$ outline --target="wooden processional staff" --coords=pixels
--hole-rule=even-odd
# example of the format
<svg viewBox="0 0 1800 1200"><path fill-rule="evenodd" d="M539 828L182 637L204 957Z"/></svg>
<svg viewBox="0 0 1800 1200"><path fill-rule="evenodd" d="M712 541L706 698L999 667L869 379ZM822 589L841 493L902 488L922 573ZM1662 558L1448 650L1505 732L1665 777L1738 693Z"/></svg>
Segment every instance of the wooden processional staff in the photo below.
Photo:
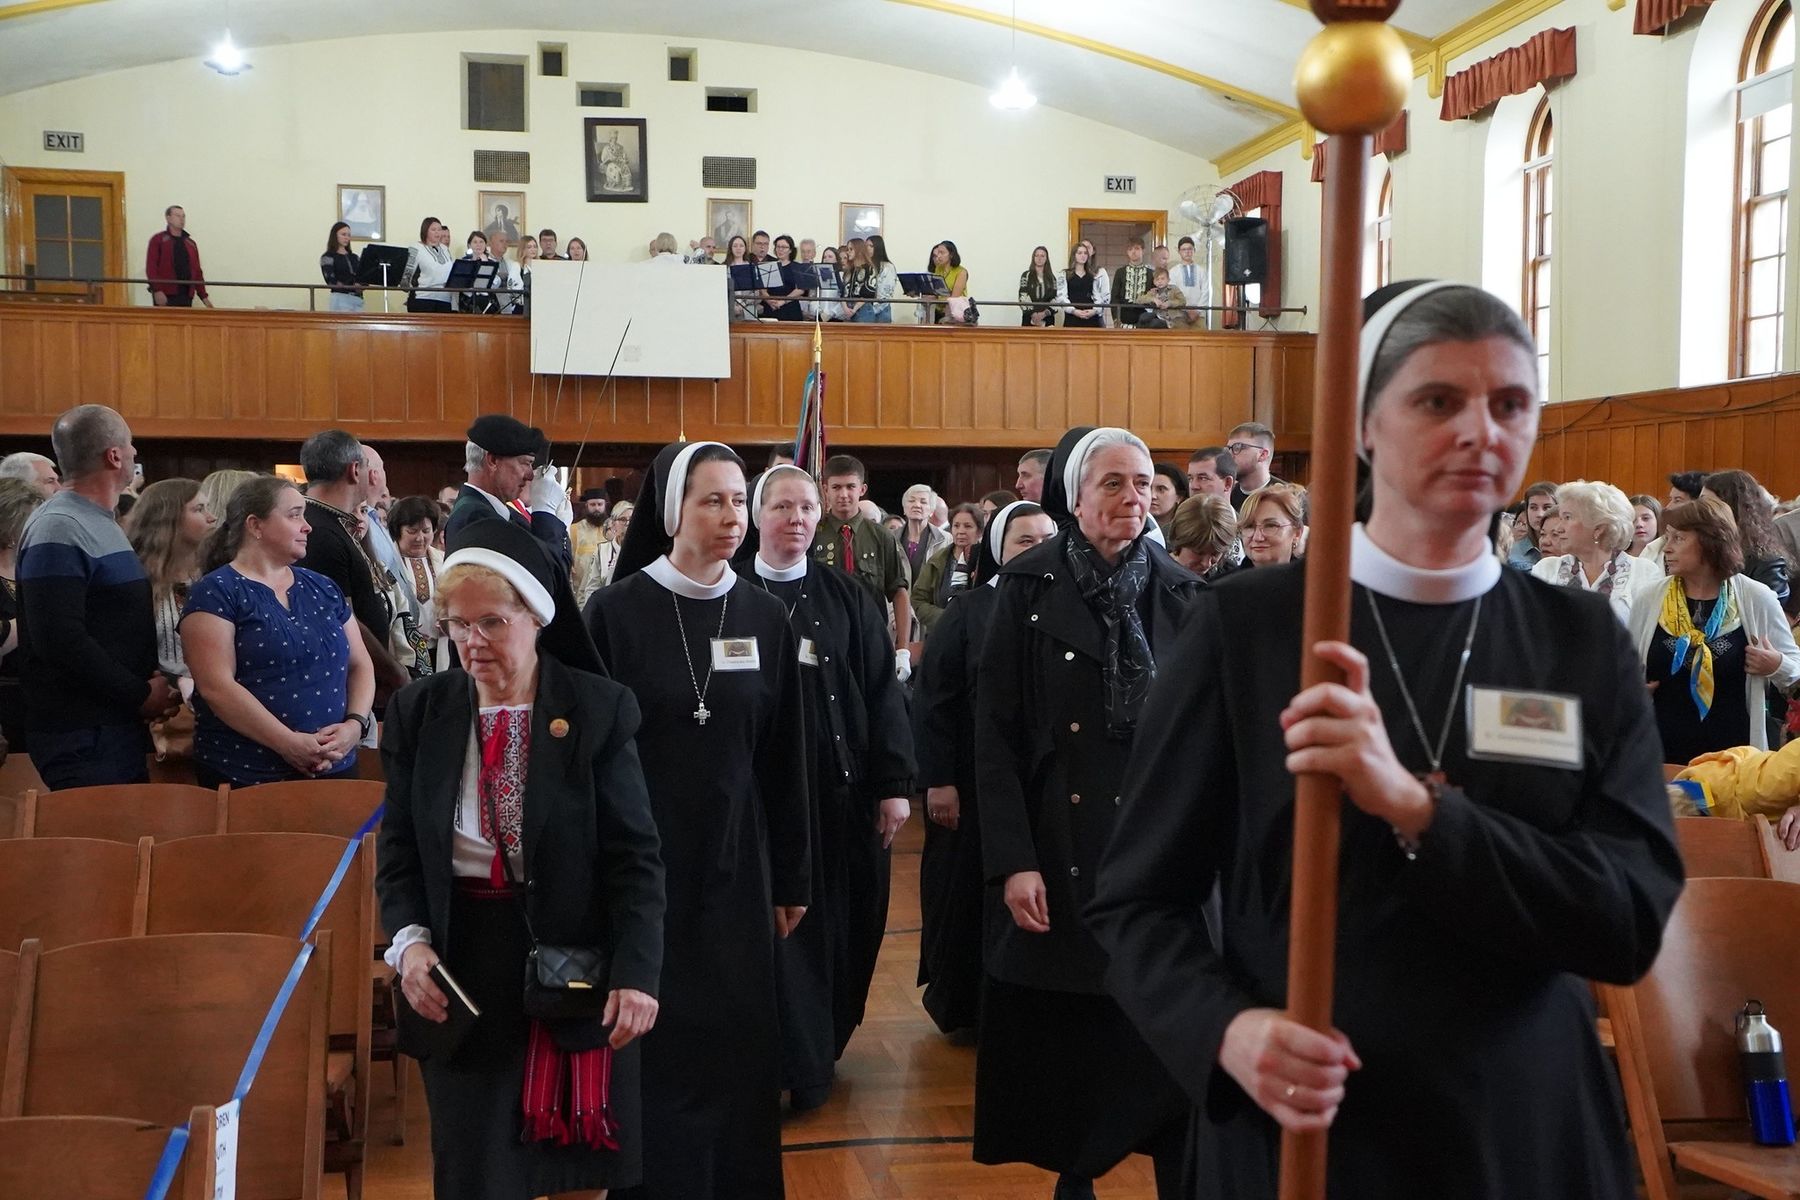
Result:
<svg viewBox="0 0 1800 1200"><path fill-rule="evenodd" d="M1350 640L1350 532L1354 517L1356 447L1359 436L1358 374L1365 180L1372 136L1389 127L1402 110L1414 71L1403 39L1385 23L1400 6L1400 0L1311 0L1311 8L1325 26L1304 49L1296 69L1296 92L1303 116L1326 136L1321 265L1320 322L1316 361L1311 496L1303 628L1302 688L1342 680L1341 673L1311 652L1318 642ZM1297 777L1287 1015L1321 1033L1331 1030L1341 791L1335 776L1310 774ZM1324 1200L1326 1174L1326 1133L1283 1133L1280 1161L1280 1200Z"/></svg>

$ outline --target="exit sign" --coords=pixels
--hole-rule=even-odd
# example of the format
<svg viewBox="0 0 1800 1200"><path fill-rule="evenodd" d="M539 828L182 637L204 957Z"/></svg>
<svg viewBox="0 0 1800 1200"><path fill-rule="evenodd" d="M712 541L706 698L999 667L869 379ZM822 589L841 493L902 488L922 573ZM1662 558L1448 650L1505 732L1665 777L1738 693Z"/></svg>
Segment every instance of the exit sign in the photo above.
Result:
<svg viewBox="0 0 1800 1200"><path fill-rule="evenodd" d="M79 153L84 152L84 134L79 132L59 131L47 131L43 131L43 146L46 151L72 152Z"/></svg>
<svg viewBox="0 0 1800 1200"><path fill-rule="evenodd" d="M1114 194L1135 194L1137 183L1136 176L1117 175L1119 176L1109 175L1105 177L1105 191Z"/></svg>

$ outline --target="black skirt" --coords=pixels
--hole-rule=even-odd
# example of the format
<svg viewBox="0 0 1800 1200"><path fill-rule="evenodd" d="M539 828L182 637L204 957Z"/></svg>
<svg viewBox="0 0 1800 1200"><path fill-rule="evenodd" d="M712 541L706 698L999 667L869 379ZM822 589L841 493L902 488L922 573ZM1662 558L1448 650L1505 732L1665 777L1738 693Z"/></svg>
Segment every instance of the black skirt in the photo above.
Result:
<svg viewBox="0 0 1800 1200"><path fill-rule="evenodd" d="M986 981L977 1059L973 1159L988 1164L1020 1162L1085 1179L1099 1178L1134 1151L1156 1157L1160 1192L1169 1196L1181 1177L1188 1126L1187 1101L1115 1002L1108 996L1048 991L1007 983L989 976Z"/></svg>
<svg viewBox="0 0 1800 1200"><path fill-rule="evenodd" d="M1064 327L1102 327L1103 319L1099 311L1090 317L1079 317L1065 309L1064 322Z"/></svg>
<svg viewBox="0 0 1800 1200"><path fill-rule="evenodd" d="M421 1063L430 1115L435 1200L524 1200L560 1192L623 1188L641 1179L640 1043L614 1053L610 1101L618 1126L618 1151L521 1142L521 1100L528 1027L522 1011L523 966L529 946L517 906L510 900L475 899L455 890L451 903L451 943L443 958L450 973L482 1012L477 1025L452 1059Z"/></svg>
<svg viewBox="0 0 1800 1200"><path fill-rule="evenodd" d="M955 831L927 820L920 871L921 941L917 983L924 988L923 1007L944 1034L975 1027L979 1019L983 973L984 900L987 887L983 876L979 827L974 810L974 788L965 780L960 790L963 808L960 823Z"/></svg>

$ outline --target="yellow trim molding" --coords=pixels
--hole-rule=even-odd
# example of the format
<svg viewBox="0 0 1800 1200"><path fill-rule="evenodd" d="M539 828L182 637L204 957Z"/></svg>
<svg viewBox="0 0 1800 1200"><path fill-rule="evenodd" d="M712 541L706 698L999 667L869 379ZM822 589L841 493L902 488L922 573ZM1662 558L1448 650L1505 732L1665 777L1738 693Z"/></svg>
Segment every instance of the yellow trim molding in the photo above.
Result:
<svg viewBox="0 0 1800 1200"><path fill-rule="evenodd" d="M1266 113L1290 121L1301 117L1297 108L1219 79L1189 70L1172 63L1041 24L1019 21L1016 27L1019 32L1094 53L1165 75L1245 103ZM889 0L895 3L983 22L1009 29L1015 27L1007 14L969 7L946 0Z"/></svg>
<svg viewBox="0 0 1800 1200"><path fill-rule="evenodd" d="M1520 24L1560 4L1563 0L1502 0L1481 13L1459 24L1436 40L1430 50L1415 59L1415 74L1427 76L1428 95L1434 99L1441 96L1449 62L1508 32Z"/></svg>
<svg viewBox="0 0 1800 1200"><path fill-rule="evenodd" d="M24 0L24 2L7 5L0 7L0 21L16 18L69 9L99 2L102 0Z"/></svg>
<svg viewBox="0 0 1800 1200"><path fill-rule="evenodd" d="M1248 166L1292 143L1302 143L1310 154L1310 140L1306 135L1308 127L1303 120L1294 120L1280 125L1225 152L1213 161L1222 181L1228 181Z"/></svg>

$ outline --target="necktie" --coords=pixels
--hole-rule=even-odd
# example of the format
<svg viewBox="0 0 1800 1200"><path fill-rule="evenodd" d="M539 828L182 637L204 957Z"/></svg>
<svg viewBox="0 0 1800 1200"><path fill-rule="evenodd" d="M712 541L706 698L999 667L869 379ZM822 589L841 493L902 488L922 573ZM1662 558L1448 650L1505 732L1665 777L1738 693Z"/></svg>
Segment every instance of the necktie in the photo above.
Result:
<svg viewBox="0 0 1800 1200"><path fill-rule="evenodd" d="M840 527L840 536L842 556L842 564L845 570L853 575L856 571L856 565L853 530L850 524L846 523Z"/></svg>

